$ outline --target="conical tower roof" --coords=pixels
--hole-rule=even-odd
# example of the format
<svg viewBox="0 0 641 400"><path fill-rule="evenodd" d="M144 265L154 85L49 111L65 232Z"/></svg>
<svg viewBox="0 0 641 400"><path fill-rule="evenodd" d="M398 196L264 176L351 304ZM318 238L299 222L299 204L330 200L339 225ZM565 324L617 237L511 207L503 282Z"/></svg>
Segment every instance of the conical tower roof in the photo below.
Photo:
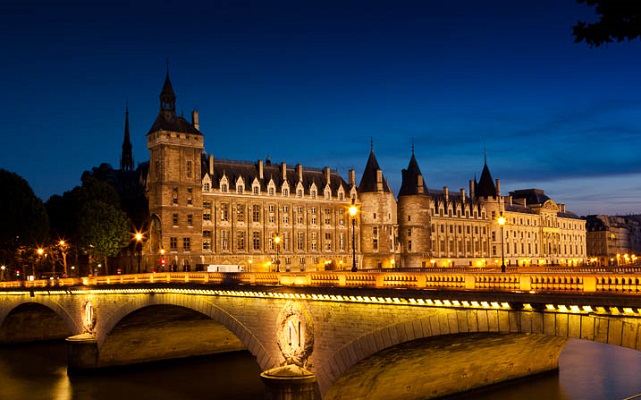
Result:
<svg viewBox="0 0 641 400"><path fill-rule="evenodd" d="M362 193L367 192L374 192L378 191L378 175L381 170L377 161L373 148L373 144L372 143L370 154L359 185L358 188L358 192ZM391 192L391 190L385 181L383 179L383 192Z"/></svg>
<svg viewBox="0 0 641 400"><path fill-rule="evenodd" d="M407 169L402 169L402 180L401 187L399 191L399 196L416 195L424 194L427 190L424 184L423 177L417 162L413 150L412 155Z"/></svg>
<svg viewBox="0 0 641 400"><path fill-rule="evenodd" d="M497 197L497 190L490 172L486 162L485 163L479 180L476 184L475 193L476 197Z"/></svg>

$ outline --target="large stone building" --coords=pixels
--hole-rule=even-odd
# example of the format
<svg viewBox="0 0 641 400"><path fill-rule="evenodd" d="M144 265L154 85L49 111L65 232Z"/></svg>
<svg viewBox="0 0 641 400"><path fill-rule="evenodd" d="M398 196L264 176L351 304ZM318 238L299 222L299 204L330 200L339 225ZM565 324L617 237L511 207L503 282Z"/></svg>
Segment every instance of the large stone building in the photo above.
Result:
<svg viewBox="0 0 641 400"><path fill-rule="evenodd" d="M479 181L471 180L468 194L463 188L455 192L428 189L413 151L407 169L402 171L402 182L397 201L375 157L373 144L360 183L356 182L355 170L348 171L347 181L328 167L320 169L282 163L273 164L270 160L244 161L225 160L204 152L204 135L200 132L198 113L193 111L191 122L176 114L176 97L168 74L160 95L160 111L147 136L150 159L146 185L149 203L150 221L144 249L147 265L180 270L202 268L206 265L236 265L250 271L350 269L353 263L360 269L428 267L471 267L525 266L547 264L578 265L586 260L585 222L546 196L542 190L534 189L514 191L507 196L501 196L499 180L493 181L486 162ZM353 222L348 210L353 203L359 210ZM500 227L497 221L502 215L507 223Z"/></svg>
<svg viewBox="0 0 641 400"><path fill-rule="evenodd" d="M635 215L627 216L590 215L586 217L587 239L587 254L591 265L614 267L634 264L638 265L637 255L641 253L641 218Z"/></svg>

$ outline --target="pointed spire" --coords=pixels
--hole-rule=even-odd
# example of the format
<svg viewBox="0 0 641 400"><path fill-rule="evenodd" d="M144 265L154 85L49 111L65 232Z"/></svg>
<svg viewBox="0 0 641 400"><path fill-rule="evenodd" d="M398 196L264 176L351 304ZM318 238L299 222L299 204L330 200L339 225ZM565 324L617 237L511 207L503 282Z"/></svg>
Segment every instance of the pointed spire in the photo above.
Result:
<svg viewBox="0 0 641 400"><path fill-rule="evenodd" d="M358 190L360 192L376 192L382 189L382 191L387 192L391 191L388 184L383 179L381 170L375 156L373 146L373 138L370 144L370 154L359 185Z"/></svg>
<svg viewBox="0 0 641 400"><path fill-rule="evenodd" d="M498 192L493 180L492 176L487 165L487 159L484 153L484 167L482 171L481 176L476 186L475 195L478 197L496 197Z"/></svg>
<svg viewBox="0 0 641 400"><path fill-rule="evenodd" d="M401 187L399 191L399 196L424 194L427 190L424 183L423 176L415 157L414 150L414 146L412 143L412 153L410 161L407 168L402 170L402 180Z"/></svg>
<svg viewBox="0 0 641 400"><path fill-rule="evenodd" d="M168 116L174 116L176 109L176 97L170 80L169 73L169 66L167 61L167 68L165 81L162 90L160 94L160 110L168 112Z"/></svg>
<svg viewBox="0 0 641 400"><path fill-rule="evenodd" d="M123 171L133 171L133 167L134 163L132 151L132 145L130 139L129 116L128 105L128 101L127 99L126 108L126 115L125 122L124 137L122 147L122 151L120 163L120 169Z"/></svg>

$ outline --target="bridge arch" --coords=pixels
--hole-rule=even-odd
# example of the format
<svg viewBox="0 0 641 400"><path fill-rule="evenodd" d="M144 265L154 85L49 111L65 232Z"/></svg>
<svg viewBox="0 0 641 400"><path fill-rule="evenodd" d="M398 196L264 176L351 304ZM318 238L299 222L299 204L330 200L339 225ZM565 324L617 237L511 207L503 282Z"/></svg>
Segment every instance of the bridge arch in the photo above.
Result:
<svg viewBox="0 0 641 400"><path fill-rule="evenodd" d="M59 339L63 339L69 336L74 332L75 326L74 320L61 305L50 301L41 302L37 301L28 301L6 310L5 314L0 316L0 343L28 342L33 341Z"/></svg>
<svg viewBox="0 0 641 400"><path fill-rule="evenodd" d="M558 357L567 341L572 338L599 342L641 351L641 319L629 317L614 318L610 315L600 315L596 313L571 314L558 312L543 312L535 310L475 309L440 309L439 313L392 323L361 335L337 349L334 353L326 356L332 363L331 367L317 369L317 374L320 391L330 399L340 399L345 397L336 396L332 387L356 365L372 356L394 347L419 340L486 334L504 335L506 337L529 336L537 346L546 346L545 353L554 358L548 369L557 369ZM529 375L533 371L525 370L523 376Z"/></svg>
<svg viewBox="0 0 641 400"><path fill-rule="evenodd" d="M202 314L232 333L255 358L262 369L268 369L274 366L272 358L264 345L253 331L236 316L239 310L231 310L217 304L218 297L212 297L192 296L184 294L142 294L129 299L129 301L120 301L114 309L114 304L109 304L109 313L101 313L101 305L97 306L98 321L95 332L99 351L104 347L108 336L121 321L128 316L148 307L157 306L168 306L181 307Z"/></svg>

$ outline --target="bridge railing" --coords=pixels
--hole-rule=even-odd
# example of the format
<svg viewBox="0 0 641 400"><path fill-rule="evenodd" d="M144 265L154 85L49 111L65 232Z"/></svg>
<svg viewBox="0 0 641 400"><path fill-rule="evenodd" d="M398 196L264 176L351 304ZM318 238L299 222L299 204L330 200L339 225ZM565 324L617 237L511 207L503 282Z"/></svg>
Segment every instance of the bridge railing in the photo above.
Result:
<svg viewBox="0 0 641 400"><path fill-rule="evenodd" d="M233 273L211 272L165 272L161 273L117 275L26 281L10 281L0 282L0 290L59 288L90 286L174 284L232 285L275 286L371 288L389 289L394 288L407 289L458 290L547 292L623 294L641 294L641 274L583 273L482 273L402 272L363 272L329 271L327 272L247 272Z"/></svg>

